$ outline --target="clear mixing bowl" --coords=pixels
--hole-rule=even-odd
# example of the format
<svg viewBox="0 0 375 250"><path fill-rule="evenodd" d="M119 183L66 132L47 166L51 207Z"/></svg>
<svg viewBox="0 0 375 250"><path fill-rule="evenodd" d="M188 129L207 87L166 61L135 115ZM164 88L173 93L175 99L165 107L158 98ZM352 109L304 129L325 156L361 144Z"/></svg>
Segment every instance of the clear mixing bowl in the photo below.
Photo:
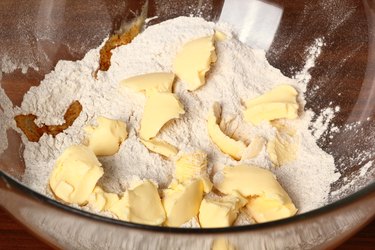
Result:
<svg viewBox="0 0 375 250"><path fill-rule="evenodd" d="M266 49L269 63L291 77L302 70L309 55L308 47L319 39L325 42L321 52L310 72L306 108L311 109L319 116L324 108L340 106L340 109L318 141L318 145L333 156L341 178L331 186L330 204L315 210L286 219L262 224L216 229L190 229L147 226L115 220L88 213L65 205L37 193L20 183L25 167L22 155L23 147L19 133L9 128L0 140L8 142L8 146L0 156L0 205L35 234L55 247L69 249L210 249L214 243L228 242L237 249L297 249L332 248L352 235L372 219L375 213L375 47L375 1L339 0L272 0L268 1L216 0L149 0L148 17L157 16L149 25L182 15L201 16L208 20L229 22L237 28L240 40L252 46ZM0 21L1 87L4 91L1 98L9 97L14 106L19 106L23 96L31 86L36 86L53 68L59 59L72 60L81 59L88 50L96 47L124 21L131 19L134 12L140 11L143 1L95 0L91 1L1 0ZM4 117L7 107L0 106L0 117ZM0 120L0 128L5 126L4 120ZM332 123L340 129L330 129Z"/></svg>

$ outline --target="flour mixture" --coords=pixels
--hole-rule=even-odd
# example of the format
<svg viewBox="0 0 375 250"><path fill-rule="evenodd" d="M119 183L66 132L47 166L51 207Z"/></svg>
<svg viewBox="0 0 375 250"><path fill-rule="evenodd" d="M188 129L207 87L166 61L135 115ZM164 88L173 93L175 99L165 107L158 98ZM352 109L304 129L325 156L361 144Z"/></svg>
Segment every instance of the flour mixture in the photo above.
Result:
<svg viewBox="0 0 375 250"><path fill-rule="evenodd" d="M213 184L211 188L221 190L215 193L204 191L205 203L207 207L217 205L221 210L223 203L236 207L237 211L232 219L234 225L262 222L258 217L244 216L240 207L246 205L253 212L258 208L256 203L241 203L241 199L218 200L227 189L219 184L230 179L227 167L256 166L273 173L300 213L316 209L326 204L331 184L340 177L335 171L333 158L317 146L316 139L308 128L313 115L312 111L304 110L304 95L307 83L300 74L297 80L288 78L267 62L264 51L255 50L237 40L230 27L205 21L201 18L179 17L147 28L129 44L114 49L109 70L105 72L99 72L96 79L92 76L98 65L99 48L89 51L83 59L75 62L67 61L60 61L53 72L47 75L38 87L32 87L25 96L21 106L13 110L14 115L25 114L33 114L37 117L36 124L65 124L64 115L68 108L76 100L82 105L82 110L71 126L55 136L45 134L36 142L31 142L23 135L25 147L24 155L26 170L22 182L34 190L48 196L55 197L49 186L49 180L58 158L67 148L87 142L87 126L98 127L98 116L122 122L126 125L126 138L121 141L118 151L114 155L98 157L104 173L97 183L97 193L110 193L122 196L126 190L132 190L134 182L149 181L147 188L153 185L158 188L162 200L169 195L167 189L188 188L176 182L176 165L179 159L198 151L206 155L205 180ZM204 75L206 83L193 90L189 90L189 85L177 73L171 91L184 109L176 118L169 121L158 131L156 138L178 150L167 157L151 150L140 138L139 133L146 106L151 94L137 93L131 89L121 86L120 82L135 76L158 72L175 72L174 63L176 57L187 43L206 37L212 37L216 58L212 60L208 71ZM274 119L257 123L248 122L244 117L244 112L255 98L265 95L280 85L288 86L297 92L294 98L298 117L291 119ZM257 139L259 152L251 157L235 157L216 144L207 123L210 114L217 103L221 109L217 122L228 138L247 147ZM293 145L294 156L278 164L271 155L272 144L284 139L277 137L280 129L293 139L286 144L282 141L281 145ZM197 211L187 223L180 222L177 226L199 226ZM84 202L79 206L92 212L103 213ZM277 147L274 153L279 160L284 156ZM105 215L121 218L114 213L108 213L104 211ZM205 213L201 206L201 214Z"/></svg>

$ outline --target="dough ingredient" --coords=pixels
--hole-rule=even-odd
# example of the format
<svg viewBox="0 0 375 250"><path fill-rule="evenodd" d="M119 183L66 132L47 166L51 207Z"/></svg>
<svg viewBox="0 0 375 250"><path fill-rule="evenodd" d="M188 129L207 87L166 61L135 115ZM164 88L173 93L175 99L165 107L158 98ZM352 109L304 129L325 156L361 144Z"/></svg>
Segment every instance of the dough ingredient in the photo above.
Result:
<svg viewBox="0 0 375 250"><path fill-rule="evenodd" d="M118 152L120 146L122 142L126 139L128 135L126 125L124 122L103 117L98 117L97 122L98 126L86 126L85 131L87 135L87 140L86 145L98 156L108 156L113 155Z"/></svg>
<svg viewBox="0 0 375 250"><path fill-rule="evenodd" d="M185 113L184 109L182 105L178 100L175 95L170 93L165 93L153 92L148 95L145 107L143 116L141 122L141 128L139 132L141 139L148 140L156 136L161 128L170 120L175 118L179 118L180 115Z"/></svg>
<svg viewBox="0 0 375 250"><path fill-rule="evenodd" d="M38 142L41 136L45 133L54 136L62 132L69 127L70 127L80 114L82 110L82 106L79 101L74 101L68 108L64 115L65 122L60 125L47 125L43 124L42 126L38 126L35 122L37 116L32 114L24 115L16 115L14 118L16 122L18 128L22 130L29 141L34 142Z"/></svg>
<svg viewBox="0 0 375 250"><path fill-rule="evenodd" d="M90 195L94 189L98 180L103 174L102 164L98 161L94 153L90 149L85 146L79 145L68 147L57 160L54 170L53 170L49 181L49 185L53 193L60 199L68 203L83 205L86 204Z"/></svg>
<svg viewBox="0 0 375 250"><path fill-rule="evenodd" d="M179 52L174 60L173 69L176 74L181 80L187 84L187 89L191 91L195 90L199 88L205 84L205 80L206 74L210 69L210 65L216 61L216 56L214 44L214 40L213 36L209 36L201 38L186 43Z"/></svg>

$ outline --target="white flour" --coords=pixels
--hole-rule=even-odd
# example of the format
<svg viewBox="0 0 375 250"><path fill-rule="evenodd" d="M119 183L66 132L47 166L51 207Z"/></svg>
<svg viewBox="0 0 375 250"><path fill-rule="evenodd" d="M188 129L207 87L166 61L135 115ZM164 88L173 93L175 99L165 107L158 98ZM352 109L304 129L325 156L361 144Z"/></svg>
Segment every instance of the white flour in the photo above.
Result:
<svg viewBox="0 0 375 250"><path fill-rule="evenodd" d="M308 48L306 52L307 54L307 59L302 70L299 72L297 72L294 78L299 82L303 83L306 87L311 78L309 71L315 66L315 62L321 53L323 45L324 45L324 38L316 38L313 44ZM313 90L319 90L317 89L319 88L315 89Z"/></svg>
<svg viewBox="0 0 375 250"><path fill-rule="evenodd" d="M17 62L12 61L9 57L10 56L6 55L2 57L0 65L1 71L2 72L6 73L10 73L18 69L21 69L22 74L26 74L29 68L37 71L38 69L38 68L35 64L31 64L27 65L23 63ZM0 78L1 80L1 76Z"/></svg>
<svg viewBox="0 0 375 250"><path fill-rule="evenodd" d="M237 165L242 163L255 164L272 170L285 189L289 192L300 213L315 209L327 203L330 184L338 179L339 175L334 173L335 169L333 158L318 147L308 127L313 114L309 111L301 113L301 118L292 122L298 131L301 143L297 158L294 162L277 169L272 167L264 149L257 158L238 163L220 152L211 142L207 133L206 122L208 112L214 102L221 103L223 110L223 118L236 117L242 133L250 139L256 134L261 134L267 138L275 133L271 127L264 124L259 129L243 123L240 118L243 110L242 101L259 95L280 84L291 84L300 91L299 102L304 105L303 94L306 89L306 81L297 81L283 76L279 71L268 64L263 51L255 51L235 39L231 39L231 31L225 26L210 23L198 18L180 17L151 27L134 39L131 44L113 50L112 64L108 72L99 73L97 81L93 79L92 72L96 69L99 58L98 49L92 50L79 62L60 61L53 72L47 75L38 87L32 87L25 96L20 108L13 109L15 114L25 114L32 113L38 116L37 123L56 124L63 124L63 115L72 101L79 100L83 107L83 111L73 125L55 138L47 135L42 136L38 143L31 143L23 136L25 147L24 156L27 169L22 180L26 185L39 192L48 195L47 184L56 159L69 145L81 143L84 137L83 127L94 122L97 116L123 120L128 124L129 136L115 156L101 158L106 175L99 182L107 191L120 192L124 190L127 184L134 176L151 179L158 183L160 187L166 187L172 179L174 166L173 161L166 160L146 149L136 136L142 115L145 99L143 95L119 88L119 81L130 76L159 71L171 72L173 59L184 43L193 39L212 34L214 28L228 34L228 39L216 44L218 59L208 75L206 85L195 92L188 92L182 82L176 81L175 92L185 107L186 114L180 119L175 120L162 130L159 137L178 147L182 153L198 149L204 150L209 156L209 169L211 176L224 165Z"/></svg>
<svg viewBox="0 0 375 250"><path fill-rule="evenodd" d="M335 114L335 110L332 108L329 107L324 110L321 113L317 118L312 124L311 131L312 129L312 134L316 140L320 138L323 134L325 132L326 132L329 126L330 122L333 118Z"/></svg>
<svg viewBox="0 0 375 250"><path fill-rule="evenodd" d="M7 137L6 132L9 127L13 127L15 126L15 122L13 118L13 106L11 101L8 97L5 92L1 87L1 84L0 86L0 134L0 138L2 138L0 141L0 154L4 152L8 147L8 141Z"/></svg>
<svg viewBox="0 0 375 250"><path fill-rule="evenodd" d="M372 180L367 176L374 176L374 161L372 160L364 164L359 171L352 175L348 177L345 177L342 181L342 183L344 183L341 188L335 191L332 191L330 195L333 199L337 200L341 198L343 198L353 193L370 184Z"/></svg>

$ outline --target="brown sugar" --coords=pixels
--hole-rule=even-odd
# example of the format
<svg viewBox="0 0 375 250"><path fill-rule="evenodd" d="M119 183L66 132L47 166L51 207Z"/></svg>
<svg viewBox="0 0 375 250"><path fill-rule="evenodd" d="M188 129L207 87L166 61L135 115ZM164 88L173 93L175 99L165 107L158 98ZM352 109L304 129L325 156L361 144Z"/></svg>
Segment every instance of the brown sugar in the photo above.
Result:
<svg viewBox="0 0 375 250"><path fill-rule="evenodd" d="M58 125L46 125L44 124L40 127L35 123L36 115L32 114L22 115L18 115L14 118L16 122L17 127L21 129L28 139L30 141L34 142L38 142L41 136L45 133L53 136L54 138L58 134L62 132L73 124L80 114L82 110L82 106L79 101L74 101L68 108L64 115L65 123Z"/></svg>
<svg viewBox="0 0 375 250"><path fill-rule="evenodd" d="M112 49L124 45L129 44L141 31L144 25L147 16L148 6L147 1L142 8L141 14L130 22L124 23L121 26L115 33L116 34L111 35L100 50L99 66L98 68L93 74L96 79L98 71L107 71L111 65Z"/></svg>

